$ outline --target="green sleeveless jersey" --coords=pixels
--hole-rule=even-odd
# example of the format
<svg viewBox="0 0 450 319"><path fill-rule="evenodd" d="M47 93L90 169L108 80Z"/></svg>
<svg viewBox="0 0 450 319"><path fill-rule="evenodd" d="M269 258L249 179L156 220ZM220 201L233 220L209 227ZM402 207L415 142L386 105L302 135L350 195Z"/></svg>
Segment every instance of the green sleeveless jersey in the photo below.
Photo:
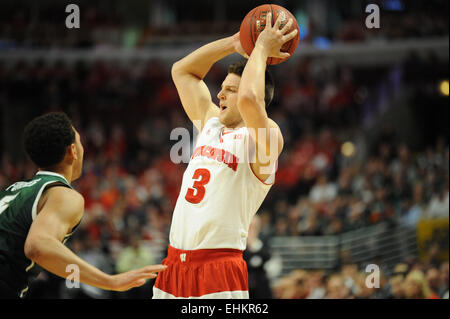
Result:
<svg viewBox="0 0 450 319"><path fill-rule="evenodd" d="M26 257L24 251L24 245L31 225L37 214L37 208L39 200L45 190L51 187L57 186L72 187L62 175L56 173L44 171L39 171L31 180L18 182L8 187L4 190L0 192L0 283L6 284L19 297L23 297L28 289L29 282L36 277L42 269L37 265ZM63 242L67 240L74 231L66 236Z"/></svg>

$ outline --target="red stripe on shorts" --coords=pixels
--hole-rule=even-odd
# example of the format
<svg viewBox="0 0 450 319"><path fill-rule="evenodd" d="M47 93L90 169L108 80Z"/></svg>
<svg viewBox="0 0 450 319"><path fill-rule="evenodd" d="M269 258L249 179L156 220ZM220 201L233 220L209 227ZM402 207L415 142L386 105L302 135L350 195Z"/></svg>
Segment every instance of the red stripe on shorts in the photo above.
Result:
<svg viewBox="0 0 450 319"><path fill-rule="evenodd" d="M155 287L176 297L199 297L207 294L228 291L248 291L248 277L247 266L242 257L242 251L235 249L215 249L183 250L177 249L169 245L168 255L161 263L169 266L166 270L158 274L155 284Z"/></svg>

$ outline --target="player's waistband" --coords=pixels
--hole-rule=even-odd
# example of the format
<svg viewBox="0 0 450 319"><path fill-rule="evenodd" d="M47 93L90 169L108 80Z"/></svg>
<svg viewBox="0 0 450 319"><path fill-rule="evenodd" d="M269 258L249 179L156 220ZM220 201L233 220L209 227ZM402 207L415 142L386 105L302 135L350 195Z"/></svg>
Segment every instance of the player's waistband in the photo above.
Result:
<svg viewBox="0 0 450 319"><path fill-rule="evenodd" d="M216 260L234 258L242 258L243 251L236 249L227 248L209 249L187 250L183 250L175 248L169 244L167 260L173 262L189 262L200 263L207 262L212 260Z"/></svg>

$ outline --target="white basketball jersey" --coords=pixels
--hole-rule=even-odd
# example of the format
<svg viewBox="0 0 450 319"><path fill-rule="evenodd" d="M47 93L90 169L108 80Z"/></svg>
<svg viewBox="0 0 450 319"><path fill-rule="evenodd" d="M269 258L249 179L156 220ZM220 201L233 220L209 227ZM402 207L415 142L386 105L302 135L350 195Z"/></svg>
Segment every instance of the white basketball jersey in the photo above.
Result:
<svg viewBox="0 0 450 319"><path fill-rule="evenodd" d="M274 174L264 183L254 174L249 162L249 132L246 127L230 131L224 131L225 126L220 122L218 117L214 117L208 120L198 137L196 145L187 168L183 176L181 191L177 200L172 219L170 234L170 245L176 248L185 250L223 248L245 249L249 226L252 218L262 203L273 183L269 184L266 182L274 180Z"/></svg>

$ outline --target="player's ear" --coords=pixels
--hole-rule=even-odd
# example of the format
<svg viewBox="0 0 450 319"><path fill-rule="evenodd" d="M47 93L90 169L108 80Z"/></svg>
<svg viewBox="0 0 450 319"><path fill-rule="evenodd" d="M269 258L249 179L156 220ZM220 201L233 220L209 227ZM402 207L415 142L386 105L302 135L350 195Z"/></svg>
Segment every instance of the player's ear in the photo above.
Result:
<svg viewBox="0 0 450 319"><path fill-rule="evenodd" d="M75 143L73 143L68 147L67 152L67 156L68 154L69 158L73 160L77 160L78 159L78 155L77 150Z"/></svg>

